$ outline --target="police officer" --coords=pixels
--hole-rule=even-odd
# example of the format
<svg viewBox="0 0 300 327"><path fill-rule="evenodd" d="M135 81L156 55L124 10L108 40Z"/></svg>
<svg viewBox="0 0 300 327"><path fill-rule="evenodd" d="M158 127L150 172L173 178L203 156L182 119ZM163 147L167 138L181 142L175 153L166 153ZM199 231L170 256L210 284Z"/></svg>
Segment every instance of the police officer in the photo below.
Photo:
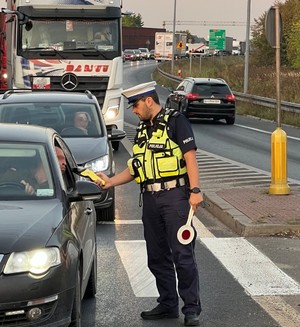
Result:
<svg viewBox="0 0 300 327"><path fill-rule="evenodd" d="M155 88L156 82L148 82L128 89L122 92L132 107L132 111L139 117L140 121L133 147L133 154L128 163L128 167L120 173L110 178L102 173L98 175L105 181L105 185L99 184L104 189L119 185L135 180L140 184L143 204L143 214L142 218L148 258L148 267L155 277L159 295L157 300L158 304L153 310L141 312L141 317L146 320L179 318L179 302L176 284L176 273L178 280L178 291L183 303L182 311L185 316L184 321L185 326L198 326L201 309L199 290L199 276L194 252L195 236L190 244L184 245L180 243L177 237L178 229L186 223L190 207L195 211L203 200L199 185L199 172L196 157L196 146L192 129L188 120L180 112L170 109L162 109Z"/></svg>

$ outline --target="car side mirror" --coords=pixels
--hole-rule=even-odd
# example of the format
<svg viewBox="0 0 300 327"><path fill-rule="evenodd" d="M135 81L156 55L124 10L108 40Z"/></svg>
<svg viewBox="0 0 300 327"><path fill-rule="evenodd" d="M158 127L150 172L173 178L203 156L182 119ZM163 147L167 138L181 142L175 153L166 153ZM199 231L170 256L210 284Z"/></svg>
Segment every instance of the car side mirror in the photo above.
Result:
<svg viewBox="0 0 300 327"><path fill-rule="evenodd" d="M108 139L111 141L119 141L126 137L126 132L115 128L113 128L108 134Z"/></svg>
<svg viewBox="0 0 300 327"><path fill-rule="evenodd" d="M101 196L102 191L100 187L95 183L89 181L77 180L75 184L74 192L73 190L68 196L70 201L74 201L95 200L99 199Z"/></svg>

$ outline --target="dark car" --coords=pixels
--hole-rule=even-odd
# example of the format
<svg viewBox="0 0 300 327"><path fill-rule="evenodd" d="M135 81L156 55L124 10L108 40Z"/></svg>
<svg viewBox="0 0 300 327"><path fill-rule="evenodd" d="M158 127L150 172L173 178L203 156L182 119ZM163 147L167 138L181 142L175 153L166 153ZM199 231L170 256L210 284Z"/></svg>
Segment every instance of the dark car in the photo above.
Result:
<svg viewBox="0 0 300 327"><path fill-rule="evenodd" d="M113 157L113 152L110 140L117 141L126 136L125 132L115 129L108 135L101 110L96 98L89 92L84 93L44 91L40 92L9 90L5 94L0 96L0 122L20 124L39 125L53 128L62 135L72 152L78 165L85 168L90 168L96 172L102 171L109 176L115 175L115 165ZM107 220L112 221L115 217L115 195L114 188L110 188L102 193L101 197L95 203L98 220ZM83 123L85 127L75 127L74 123ZM85 119L85 121L80 122L80 119Z"/></svg>
<svg viewBox="0 0 300 327"><path fill-rule="evenodd" d="M101 193L100 188L93 182L81 180L74 172L78 169L75 160L63 139L52 129L42 127L0 123L0 130L0 267L0 326L70 326L80 326L81 314L81 301L84 296L93 297L96 292L97 275L96 214L93 202ZM32 176L37 181L41 174L41 167L46 178L43 184L37 183L33 193L27 193L25 185ZM56 152L56 146L62 150L66 159L66 170L62 173Z"/></svg>
<svg viewBox="0 0 300 327"><path fill-rule="evenodd" d="M166 101L166 107L176 109L183 113L188 118L211 118L215 120L225 119L227 124L234 124L235 120L235 97L227 83L223 79L207 78L197 78L187 77L181 82L174 91L170 90L172 92L168 97Z"/></svg>
<svg viewBox="0 0 300 327"><path fill-rule="evenodd" d="M125 49L123 54L125 62L126 61L136 61L137 59L137 57L135 51L132 49Z"/></svg>
<svg viewBox="0 0 300 327"><path fill-rule="evenodd" d="M152 49L150 50L150 54L149 58L151 59L155 59L155 51L156 50Z"/></svg>

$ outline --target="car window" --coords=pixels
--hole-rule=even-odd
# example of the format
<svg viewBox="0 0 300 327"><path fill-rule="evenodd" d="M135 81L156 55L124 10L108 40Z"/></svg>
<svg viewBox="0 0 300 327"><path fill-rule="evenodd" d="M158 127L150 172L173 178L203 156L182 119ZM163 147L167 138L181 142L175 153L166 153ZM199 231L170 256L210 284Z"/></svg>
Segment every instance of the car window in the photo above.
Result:
<svg viewBox="0 0 300 327"><path fill-rule="evenodd" d="M230 94L230 92L227 85L218 83L217 84L209 83L202 83L200 84L195 84L193 88L193 93L197 93L201 95L209 95L209 96L217 94Z"/></svg>
<svg viewBox="0 0 300 327"><path fill-rule="evenodd" d="M96 137L103 136L105 126L99 122L101 122L101 112L98 113L97 106L93 104L89 105L81 104L71 104L64 103L62 106L65 118L65 125L60 134L64 137Z"/></svg>
<svg viewBox="0 0 300 327"><path fill-rule="evenodd" d="M182 82L177 86L176 90L179 91L183 91L184 89L184 81Z"/></svg>
<svg viewBox="0 0 300 327"><path fill-rule="evenodd" d="M16 198L25 199L29 199L33 197L38 198L50 198L54 196L54 191L53 180L45 147L39 144L10 143L0 142L0 167L1 171L0 182L0 199L11 199L15 200Z"/></svg>
<svg viewBox="0 0 300 327"><path fill-rule="evenodd" d="M75 181L80 178L79 177L78 175L74 174L74 169L76 169L77 165L69 149L65 143L59 138L57 137L55 140L55 152L58 148L61 150L59 154L57 152L57 156L56 158L58 165L59 163L61 175L60 176L66 189L69 191L73 190L75 186ZM61 151L63 152L63 156L65 160L65 170L63 170L62 171L60 162L62 154Z"/></svg>
<svg viewBox="0 0 300 327"><path fill-rule="evenodd" d="M0 105L0 122L22 124L37 125L54 128L57 132L62 133L63 129L65 132L64 136L80 137L91 136L95 137L99 136L103 136L103 127L99 122L99 113L96 105L92 104L86 104L62 102L58 103L48 102L50 103L30 103L19 103ZM74 124L75 117L77 112L83 112L86 116L87 123L85 127L85 133L81 133L84 130L76 129L66 131L66 128L75 127Z"/></svg>

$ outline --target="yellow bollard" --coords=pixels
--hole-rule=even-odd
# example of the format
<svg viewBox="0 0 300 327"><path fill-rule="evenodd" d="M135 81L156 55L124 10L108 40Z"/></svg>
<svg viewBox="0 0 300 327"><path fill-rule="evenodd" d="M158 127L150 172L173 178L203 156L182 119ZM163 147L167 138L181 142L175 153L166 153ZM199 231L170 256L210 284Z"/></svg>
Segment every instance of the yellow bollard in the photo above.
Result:
<svg viewBox="0 0 300 327"><path fill-rule="evenodd" d="M272 133L271 140L271 184L269 190L269 194L273 194L282 195L289 194L290 189L287 183L287 136L285 132L279 127Z"/></svg>

